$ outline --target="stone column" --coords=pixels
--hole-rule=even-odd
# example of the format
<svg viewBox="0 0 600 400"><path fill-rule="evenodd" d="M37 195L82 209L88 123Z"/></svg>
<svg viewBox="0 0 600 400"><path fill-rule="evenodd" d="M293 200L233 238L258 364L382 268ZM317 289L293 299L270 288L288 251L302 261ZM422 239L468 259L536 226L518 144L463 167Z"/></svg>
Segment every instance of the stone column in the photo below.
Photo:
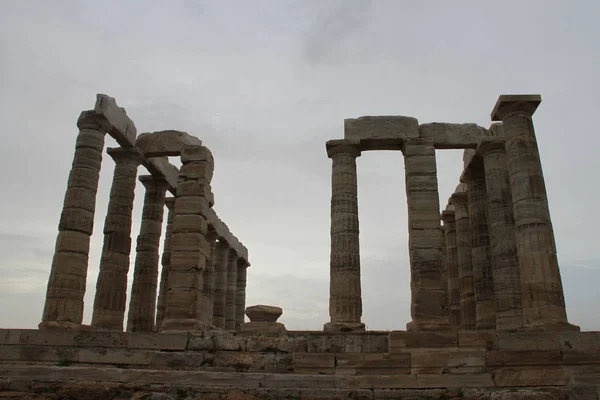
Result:
<svg viewBox="0 0 600 400"><path fill-rule="evenodd" d="M494 295L496 302L496 329L502 331L519 329L523 326L522 307L522 298L517 250L511 192L508 178L506 156L504 149L504 139L488 137L482 139L477 151L483 158L485 168L488 212L488 226L490 237L490 252L492 261L493 275Z"/></svg>
<svg viewBox="0 0 600 400"><path fill-rule="evenodd" d="M463 178L468 185L467 196L472 238L472 259L474 283L476 315L476 329L482 330L495 329L496 324L494 291L492 273L492 264L491 260L487 216L488 209L486 191L486 181L483 161L480 156L475 156L465 171Z"/></svg>
<svg viewBox="0 0 600 400"><path fill-rule="evenodd" d="M241 325L245 323L246 296L247 273L247 269L250 264L245 260L241 258L238 261L237 281L236 290L236 308L235 329L239 330Z"/></svg>
<svg viewBox="0 0 600 400"><path fill-rule="evenodd" d="M83 111L77 122L79 133L76 140L75 151L59 224L55 250L48 282L42 321L39 325L39 329L64 328L76 328L81 325L83 318L83 300L86 287L90 237L92 233L98 184L105 138L105 133L96 123L93 111Z"/></svg>
<svg viewBox="0 0 600 400"><path fill-rule="evenodd" d="M168 182L162 177L155 177L150 175L140 176L140 181L146 188L140 231L137 241L136 255L131 296L129 307L127 330L133 332L151 332L155 330L155 318L158 278L159 250L163 219L166 193L169 187Z"/></svg>
<svg viewBox="0 0 600 400"><path fill-rule="evenodd" d="M476 329L476 310L474 292L474 281L472 259L472 235L469 217L467 192L456 192L451 196L450 200L455 209L458 271L460 291L461 329Z"/></svg>
<svg viewBox="0 0 600 400"><path fill-rule="evenodd" d="M104 228L104 240L93 307L92 326L103 329L122 331L127 295L127 279L130 263L132 218L137 172L141 160L139 154L135 149L109 148L107 152L115 162L114 173Z"/></svg>
<svg viewBox="0 0 600 400"><path fill-rule="evenodd" d="M229 245L224 240L220 239L216 245L215 252L216 256L215 263L215 294L213 312L213 325L219 328L225 328L225 317L226 313L225 309L227 296L227 270L229 254Z"/></svg>
<svg viewBox="0 0 600 400"><path fill-rule="evenodd" d="M225 316L225 329L230 330L235 330L236 312L236 302L238 261L239 257L233 249L230 249L227 268L227 284L226 293Z"/></svg>
<svg viewBox="0 0 600 400"><path fill-rule="evenodd" d="M358 141L344 140L333 140L326 143L328 157L332 159L331 227L330 284L329 310L330 321L324 325L324 331L361 331L365 329L365 325L361 322L362 308L360 264L359 230L356 158L361 154Z"/></svg>
<svg viewBox="0 0 600 400"><path fill-rule="evenodd" d="M206 237L208 230L208 223L207 219L211 189L210 184L213 175L214 161L211 152L204 146L191 146L181 151L181 158L182 164L179 175L171 244L171 256L169 268L166 313L160 330L190 330L201 329L207 326L206 322L198 320L198 297L202 296L203 282L203 274L207 259L210 255L210 249Z"/></svg>
<svg viewBox="0 0 600 400"><path fill-rule="evenodd" d="M168 278L170 259L170 244L172 235L174 215L174 210L175 198L171 197L164 200L168 210L167 223L164 242L163 245L163 253L161 259L162 269L161 274L161 278L157 303L156 326L157 330L160 330L165 315L166 305L166 295L168 288Z"/></svg>
<svg viewBox="0 0 600 400"><path fill-rule="evenodd" d="M502 121L506 142L507 165L513 205L523 298L523 314L525 327L534 330L567 330L580 328L568 323L567 318L562 283L558 263L555 241L538 147L532 120L532 116L541 101L540 95L504 95L499 97L492 113L492 121Z"/></svg>
<svg viewBox="0 0 600 400"><path fill-rule="evenodd" d="M407 330L419 331L440 330L449 329L449 310L447 306L446 289L444 279L444 271L442 245L442 235L439 210L440 210L437 178L437 171L434 145L431 139L407 139L403 150L405 162L405 178L408 209L409 248L411 271L411 312L412 320L407 326Z"/></svg>
<svg viewBox="0 0 600 400"><path fill-rule="evenodd" d="M214 300L215 292L215 273L216 255L217 235L215 231L209 231L206 237L210 248L210 257L207 258L207 263L203 275L203 287L201 301L199 308L201 312L200 320L205 321L208 325L213 325Z"/></svg>
<svg viewBox="0 0 600 400"><path fill-rule="evenodd" d="M447 278L449 317L450 325L452 329L459 329L461 325L460 312L460 290L458 268L456 233L456 223L454 210L444 210L442 213L442 221L444 222L445 230L446 254L445 260L448 278Z"/></svg>

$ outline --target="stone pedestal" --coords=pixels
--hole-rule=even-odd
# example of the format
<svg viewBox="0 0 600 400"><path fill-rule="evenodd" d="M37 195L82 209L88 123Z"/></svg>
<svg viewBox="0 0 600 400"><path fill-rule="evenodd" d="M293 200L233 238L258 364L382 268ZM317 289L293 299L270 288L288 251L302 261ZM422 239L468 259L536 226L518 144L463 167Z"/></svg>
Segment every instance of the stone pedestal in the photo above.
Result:
<svg viewBox="0 0 600 400"><path fill-rule="evenodd" d="M85 111L79 118L77 124L80 130L76 141L75 152L59 223L55 251L52 262L42 319L39 328L76 328L81 325L83 318L83 300L86 287L90 237L92 233L98 184L105 138L105 133L96 123L93 112Z"/></svg>
<svg viewBox="0 0 600 400"><path fill-rule="evenodd" d="M488 207L487 203L485 171L481 157L477 156L472 159L471 163L462 178L467 184L468 206L472 237L472 259L474 283L476 315L476 329L480 330L495 329L496 323L494 290L492 272L492 262L490 254L489 235L487 217Z"/></svg>
<svg viewBox="0 0 600 400"><path fill-rule="evenodd" d="M504 95L499 97L492 113L492 121L502 121L506 141L507 167L512 194L513 211L515 220L516 234L523 298L523 314L525 327L534 330L558 330L579 329L567 322L562 283L558 263L554 234L549 210L546 190L532 116L541 101L540 95Z"/></svg>
<svg viewBox="0 0 600 400"><path fill-rule="evenodd" d="M466 191L452 194L450 200L455 209L458 271L460 290L461 329L476 329L476 313L474 290L474 282L472 258L472 235L469 217L468 203Z"/></svg>
<svg viewBox="0 0 600 400"><path fill-rule="evenodd" d="M517 251L511 193L507 172L506 155L504 151L504 139L491 137L482 139L477 151L483 158L485 168L488 211L488 228L490 236L490 252L492 260L494 293L496 304L496 329L500 331L515 330L519 329L523 326L522 307L522 299Z"/></svg>
<svg viewBox="0 0 600 400"><path fill-rule="evenodd" d="M127 331L136 332L150 332L155 330L155 315L158 278L159 248L164 214L165 198L169 185L164 178L149 176L141 176L140 181L146 188L140 232L137 241L137 246L131 297L129 308Z"/></svg>
<svg viewBox="0 0 600 400"><path fill-rule="evenodd" d="M264 333L271 332L286 332L286 328L283 324L276 322L283 312L282 308L274 306L262 305L257 305L246 308L245 313L251 321L240 325L240 331L245 332L260 332Z"/></svg>
<svg viewBox="0 0 600 400"><path fill-rule="evenodd" d="M239 257L234 250L231 249L228 257L227 274L226 298L225 309L225 324L224 328L228 330L235 330L236 324L236 313L237 291L237 284L238 262Z"/></svg>
<svg viewBox="0 0 600 400"><path fill-rule="evenodd" d="M345 140L335 140L327 142L327 152L332 161L331 232L330 279L330 291L329 306L330 322L324 325L325 331L350 330L365 330L364 325L361 321L362 311L360 264L359 229L357 187L356 157L361 154L356 142Z"/></svg>
<svg viewBox="0 0 600 400"><path fill-rule="evenodd" d="M165 237L163 245L163 253L161 259L162 268L158 299L157 302L156 325L157 330L160 330L160 328L164 319L166 307L166 295L168 288L168 278L170 259L171 238L173 229L174 211L175 198L165 198L165 204L168 210L166 230L165 231Z"/></svg>
<svg viewBox="0 0 600 400"><path fill-rule="evenodd" d="M216 251L215 270L215 291L213 313L213 325L219 328L225 328L226 303L227 297L227 270L229 254L229 246L225 241L219 240L215 247Z"/></svg>
<svg viewBox="0 0 600 400"><path fill-rule="evenodd" d="M214 161L211 152L204 146L196 146L184 149L181 154L182 166L180 170L175 203L175 213L171 246L171 256L169 268L167 300L165 318L161 327L161 331L174 330L191 330L200 329L208 325L198 319L198 296L202 296L203 280L203 274L210 251L209 245L205 237L208 231L208 224L207 217L209 208L210 184L213 175Z"/></svg>
<svg viewBox="0 0 600 400"><path fill-rule="evenodd" d="M457 247L456 240L456 227L455 214L454 210L446 210L442 212L441 218L444 223L446 254L445 260L447 273L448 301L450 325L452 329L459 329L461 324L460 313L460 289L458 269Z"/></svg>
<svg viewBox="0 0 600 400"><path fill-rule="evenodd" d="M408 209L409 248L411 274L411 311L412 321L407 326L407 330L446 330L450 328L446 284L444 280L444 258L442 250L442 234L439 211L439 197L437 179L437 171L433 141L429 139L407 139L403 149L405 164L405 178Z"/></svg>
<svg viewBox="0 0 600 400"><path fill-rule="evenodd" d="M247 273L247 269L249 265L247 261L241 258L240 258L238 262L237 280L236 291L236 308L235 329L238 330L243 323L244 325L244 311L246 308L246 295Z"/></svg>
<svg viewBox="0 0 600 400"><path fill-rule="evenodd" d="M103 329L122 331L127 295L127 277L130 263L132 218L137 172L138 167L141 161L139 153L134 149L110 148L106 150L115 162L113 179L104 229L104 241L94 301L92 320L92 326Z"/></svg>

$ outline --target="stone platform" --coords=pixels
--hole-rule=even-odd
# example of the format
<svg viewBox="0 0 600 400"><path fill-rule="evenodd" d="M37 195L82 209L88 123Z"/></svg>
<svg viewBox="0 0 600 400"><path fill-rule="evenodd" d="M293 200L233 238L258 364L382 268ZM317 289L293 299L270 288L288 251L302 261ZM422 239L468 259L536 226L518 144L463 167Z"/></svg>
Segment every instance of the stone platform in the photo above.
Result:
<svg viewBox="0 0 600 400"><path fill-rule="evenodd" d="M345 398L376 399L417 398L496 398L501 399L532 398L598 400L600 389L600 332L528 333L499 333L492 331L428 332L391 332L335 333L291 331L286 334L260 334L236 333L218 330L183 333L144 333L73 331L0 330L0 398L81 398L108 399L117 398L212 399L225 398L248 399L332 399ZM152 394L163 393L163 397L148 397Z"/></svg>

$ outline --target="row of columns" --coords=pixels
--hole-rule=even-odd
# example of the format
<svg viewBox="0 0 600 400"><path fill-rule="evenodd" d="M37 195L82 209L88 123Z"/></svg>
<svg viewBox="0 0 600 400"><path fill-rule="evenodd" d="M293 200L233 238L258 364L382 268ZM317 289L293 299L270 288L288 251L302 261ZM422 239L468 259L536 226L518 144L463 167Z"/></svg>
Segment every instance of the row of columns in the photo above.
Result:
<svg viewBox="0 0 600 400"><path fill-rule="evenodd" d="M444 225L448 297L450 326L455 329L540 330L575 330L579 328L568 323L561 280L541 163L531 116L540 102L535 96L501 96L493 114L493 120L502 120L502 125L492 125L493 136L483 138L470 164L466 167L459 190L450 197L450 206L441 214Z"/></svg>
<svg viewBox="0 0 600 400"><path fill-rule="evenodd" d="M161 328L166 318L172 321L170 329L191 328L181 320L193 320L204 326L211 325L225 329L236 329L244 320L247 261L239 256L227 243L225 238L218 238L214 231L210 231L206 218L213 164L212 157L207 148L200 148L182 158L183 164L177 189L178 198L166 198L166 192L170 187L164 177L148 175L138 177L146 189L139 235L137 239L133 278L126 330L150 332ZM78 121L79 133L62 212L40 328L77 328L83 321L83 299L86 285L90 238L92 233L99 176L106 133L98 125L93 111L82 113ZM142 156L136 148L108 148L107 152L115 162L113 179L103 233L104 239L91 323L94 328L123 331L127 297L127 278L130 263L132 214L138 166L142 163ZM169 210L165 237L160 290L157 302L159 259L159 249L165 204ZM203 179L200 191L196 188Z"/></svg>

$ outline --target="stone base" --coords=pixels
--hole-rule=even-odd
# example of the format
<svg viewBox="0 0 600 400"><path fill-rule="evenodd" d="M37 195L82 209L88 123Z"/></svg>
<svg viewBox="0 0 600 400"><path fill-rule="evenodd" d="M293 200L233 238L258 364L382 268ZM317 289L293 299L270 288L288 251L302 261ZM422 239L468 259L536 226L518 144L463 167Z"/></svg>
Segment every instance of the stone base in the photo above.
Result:
<svg viewBox="0 0 600 400"><path fill-rule="evenodd" d="M208 329L210 325L199 320L195 319L165 319L162 324L160 328L159 332L167 332L190 331L194 331Z"/></svg>
<svg viewBox="0 0 600 400"><path fill-rule="evenodd" d="M406 327L407 331L449 331L454 330L454 331L458 330L458 327L452 327L448 322L440 321L412 321L407 323Z"/></svg>
<svg viewBox="0 0 600 400"><path fill-rule="evenodd" d="M358 322L359 323L353 322L329 322L324 325L324 332L350 332L365 331L365 324Z"/></svg>
<svg viewBox="0 0 600 400"><path fill-rule="evenodd" d="M579 332L580 330L579 326L562 321L543 321L545 322L534 323L524 326L522 329L523 332L563 332L574 331Z"/></svg>
<svg viewBox="0 0 600 400"><path fill-rule="evenodd" d="M274 322L248 322L240 325L239 332L254 332L261 333L259 332L278 333L283 333L287 332L287 330L284 325L285 324Z"/></svg>
<svg viewBox="0 0 600 400"><path fill-rule="evenodd" d="M68 330L87 331L98 330L97 328L82 324L75 323L67 321L43 321L37 326L41 330Z"/></svg>

